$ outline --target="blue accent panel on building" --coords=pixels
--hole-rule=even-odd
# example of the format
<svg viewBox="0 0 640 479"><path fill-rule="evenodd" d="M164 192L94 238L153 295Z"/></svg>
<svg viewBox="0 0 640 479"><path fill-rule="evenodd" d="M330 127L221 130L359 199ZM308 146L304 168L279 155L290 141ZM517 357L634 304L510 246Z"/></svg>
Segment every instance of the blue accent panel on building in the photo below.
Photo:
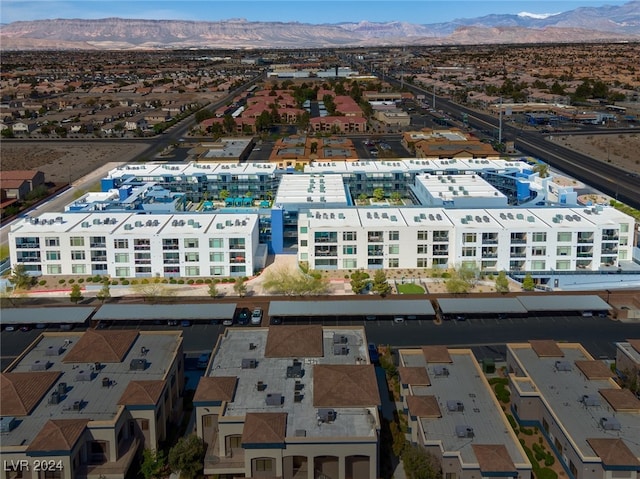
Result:
<svg viewBox="0 0 640 479"><path fill-rule="evenodd" d="M124 201L125 200L130 196L131 192L131 187L121 187L119 190L119 197L120 201Z"/></svg>
<svg viewBox="0 0 640 479"><path fill-rule="evenodd" d="M277 254L282 254L284 250L284 209L275 206L271 211L271 242L270 253Z"/></svg>
<svg viewBox="0 0 640 479"><path fill-rule="evenodd" d="M345 184L344 183L345 197L346 195L347 206L354 206L353 198L352 197L349 187Z"/></svg>
<svg viewBox="0 0 640 479"><path fill-rule="evenodd" d="M529 198L530 194L529 187L528 183L517 181L516 184L516 190L518 202L526 199Z"/></svg>
<svg viewBox="0 0 640 479"><path fill-rule="evenodd" d="M106 192L110 190L115 188L115 180L111 178L102 178L101 181L101 190L102 192Z"/></svg>
<svg viewBox="0 0 640 479"><path fill-rule="evenodd" d="M255 443L257 444L249 443L242 443L243 450L244 449L285 449L285 443Z"/></svg>

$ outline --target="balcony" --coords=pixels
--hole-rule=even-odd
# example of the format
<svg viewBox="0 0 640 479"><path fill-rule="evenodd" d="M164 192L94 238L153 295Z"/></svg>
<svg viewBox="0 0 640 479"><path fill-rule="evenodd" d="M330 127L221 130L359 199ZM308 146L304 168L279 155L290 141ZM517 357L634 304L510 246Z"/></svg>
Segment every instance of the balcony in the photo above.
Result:
<svg viewBox="0 0 640 479"><path fill-rule="evenodd" d="M106 247L106 243L104 242L100 242L102 243L90 243L90 247L93 248L104 248Z"/></svg>
<svg viewBox="0 0 640 479"><path fill-rule="evenodd" d="M489 244L493 245L498 244L498 239L496 238L490 238L484 239L483 237L482 242L482 244Z"/></svg>
<svg viewBox="0 0 640 479"><path fill-rule="evenodd" d="M151 248L150 245L137 245L139 246L134 246L134 251L150 251Z"/></svg>
<svg viewBox="0 0 640 479"><path fill-rule="evenodd" d="M605 241L617 241L619 240L619 236L617 235L604 235L603 233L602 238L602 240Z"/></svg>
<svg viewBox="0 0 640 479"><path fill-rule="evenodd" d="M41 261L40 257L25 257L23 258L17 258L19 264L20 263L40 263Z"/></svg>
<svg viewBox="0 0 640 479"><path fill-rule="evenodd" d="M601 252L603 254L614 255L618 253L618 248L603 248Z"/></svg>
<svg viewBox="0 0 640 479"><path fill-rule="evenodd" d="M526 252L512 252L510 255L510 257L515 258L525 258L526 256Z"/></svg>
<svg viewBox="0 0 640 479"><path fill-rule="evenodd" d="M141 439L134 437L123 442L118 448L118 460L106 462L101 464L87 464L79 466L76 471L75 478L84 479L91 477L106 477L118 475L124 477L127 473L134 459L136 458L137 452L141 445Z"/></svg>
<svg viewBox="0 0 640 479"><path fill-rule="evenodd" d="M16 246L17 249L39 249L40 247L39 243L17 243Z"/></svg>
<svg viewBox="0 0 640 479"><path fill-rule="evenodd" d="M244 450L240 448L230 450L225 456L218 456L220 450L219 437L217 431L212 431L207 442L207 447L204 460L204 475L224 474L243 473L245 463L244 456Z"/></svg>
<svg viewBox="0 0 640 479"><path fill-rule="evenodd" d="M163 245L163 250L167 251L168 250L177 250L179 249L179 245Z"/></svg>
<svg viewBox="0 0 640 479"><path fill-rule="evenodd" d="M593 256L593 252L592 251L590 252L579 252L575 255L580 258L591 257Z"/></svg>
<svg viewBox="0 0 640 479"><path fill-rule="evenodd" d="M527 241L526 238L511 238L511 244L526 244Z"/></svg>
<svg viewBox="0 0 640 479"><path fill-rule="evenodd" d="M180 262L180 260L178 259L165 259L163 263L166 264L179 264Z"/></svg>
<svg viewBox="0 0 640 479"><path fill-rule="evenodd" d="M448 242L449 240L449 239L448 235L444 236L434 235L433 240L433 242Z"/></svg>
<svg viewBox="0 0 640 479"><path fill-rule="evenodd" d="M238 244L230 244L229 247L230 250L243 250L245 249L245 245L243 243L242 245Z"/></svg>
<svg viewBox="0 0 640 479"><path fill-rule="evenodd" d="M92 256L91 259L92 262L106 262L107 260L107 256Z"/></svg>
<svg viewBox="0 0 640 479"><path fill-rule="evenodd" d="M498 258L498 254L495 252L483 252L481 257L483 258L481 259L494 259Z"/></svg>
<svg viewBox="0 0 640 479"><path fill-rule="evenodd" d="M371 243L380 243L384 241L384 237L382 236L369 236L368 238L368 242Z"/></svg>
<svg viewBox="0 0 640 479"><path fill-rule="evenodd" d="M245 257L241 256L236 256L238 257L231 257L229 261L232 263L236 264L239 263L245 263Z"/></svg>
<svg viewBox="0 0 640 479"><path fill-rule="evenodd" d="M593 242L594 239L593 235L589 235L591 236L581 237L579 236L577 240L578 244L594 243Z"/></svg>

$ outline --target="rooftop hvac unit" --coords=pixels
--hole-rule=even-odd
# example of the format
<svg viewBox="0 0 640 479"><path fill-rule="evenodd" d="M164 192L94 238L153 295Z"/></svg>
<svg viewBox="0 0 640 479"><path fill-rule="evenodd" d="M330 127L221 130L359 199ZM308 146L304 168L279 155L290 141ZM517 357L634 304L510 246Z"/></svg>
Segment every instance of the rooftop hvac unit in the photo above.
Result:
<svg viewBox="0 0 640 479"><path fill-rule="evenodd" d="M349 351L349 350L348 346L342 345L334 345L333 351L335 356L336 355L348 355Z"/></svg>
<svg viewBox="0 0 640 479"><path fill-rule="evenodd" d="M49 403L49 404L54 405L56 405L60 403L60 393L59 395L58 391L53 391L50 396Z"/></svg>
<svg viewBox="0 0 640 479"><path fill-rule="evenodd" d="M472 427L465 425L457 425L455 429L457 438L473 438L474 436L474 431Z"/></svg>
<svg viewBox="0 0 640 479"><path fill-rule="evenodd" d="M133 359L131 360L129 370L132 371L144 371L147 367L147 361L143 358L136 358L138 359Z"/></svg>
<svg viewBox="0 0 640 479"><path fill-rule="evenodd" d="M294 401L295 403L299 403L303 401L302 400L304 396L300 391L295 391L294 394Z"/></svg>
<svg viewBox="0 0 640 479"><path fill-rule="evenodd" d="M348 337L345 335L334 333L333 338L333 344L348 344Z"/></svg>
<svg viewBox="0 0 640 479"><path fill-rule="evenodd" d="M291 366L287 366L286 374L286 378L301 378L304 374L302 367L302 363L298 361L294 360L293 365Z"/></svg>
<svg viewBox="0 0 640 479"><path fill-rule="evenodd" d="M569 361L557 360L559 361L555 361L555 369L558 371L571 371L571 364Z"/></svg>
<svg viewBox="0 0 640 479"><path fill-rule="evenodd" d="M600 420L600 426L605 430L613 430L618 431L621 429L621 425L619 421L614 417L602 417Z"/></svg>
<svg viewBox="0 0 640 479"><path fill-rule="evenodd" d="M45 351L45 356L57 356L61 354L64 350L62 347L48 346L46 350Z"/></svg>
<svg viewBox="0 0 640 479"><path fill-rule="evenodd" d="M281 394L279 393L268 393L265 398L265 402L267 406L281 406L283 402L283 398Z"/></svg>
<svg viewBox="0 0 640 479"><path fill-rule="evenodd" d="M583 395L580 400L585 406L600 406L600 400L598 396L592 395Z"/></svg>
<svg viewBox="0 0 640 479"><path fill-rule="evenodd" d="M107 377L104 377L102 380L102 387L105 388L109 388L111 384L111 380Z"/></svg>
<svg viewBox="0 0 640 479"><path fill-rule="evenodd" d="M0 433L8 433L12 431L18 424L18 423L14 417L4 416L6 417L0 417Z"/></svg>
<svg viewBox="0 0 640 479"><path fill-rule="evenodd" d="M434 367L434 373L436 377L448 377L449 375L449 371L447 367L438 365Z"/></svg>
<svg viewBox="0 0 640 479"><path fill-rule="evenodd" d="M75 381L91 381L92 379L92 374L90 370L80 370L76 375L75 379L77 380Z"/></svg>
<svg viewBox="0 0 640 479"><path fill-rule="evenodd" d="M242 369L255 369L257 366L257 359L246 358L242 359L241 366Z"/></svg>
<svg viewBox="0 0 640 479"><path fill-rule="evenodd" d="M60 396L64 396L66 394L67 390L67 386L66 382L62 382L58 384L57 391L58 392Z"/></svg>
<svg viewBox="0 0 640 479"><path fill-rule="evenodd" d="M321 408L323 409L318 409L317 414L317 419L319 423L330 423L336 420L337 415L335 410L331 409Z"/></svg>
<svg viewBox="0 0 640 479"><path fill-rule="evenodd" d="M49 363L50 362L46 361L35 360L31 365L31 371L44 371L49 368Z"/></svg>
<svg viewBox="0 0 640 479"><path fill-rule="evenodd" d="M74 401L73 405L72 406L72 410L76 411L80 411L83 407L84 406L83 401Z"/></svg>
<svg viewBox="0 0 640 479"><path fill-rule="evenodd" d="M452 400L448 400L447 403L447 409L451 412L460 412L464 411L464 405L462 401Z"/></svg>

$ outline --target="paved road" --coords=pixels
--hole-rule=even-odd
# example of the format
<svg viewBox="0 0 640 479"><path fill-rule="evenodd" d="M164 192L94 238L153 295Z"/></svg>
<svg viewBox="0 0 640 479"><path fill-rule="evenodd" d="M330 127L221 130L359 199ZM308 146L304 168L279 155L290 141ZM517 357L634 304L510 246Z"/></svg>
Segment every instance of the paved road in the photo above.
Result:
<svg viewBox="0 0 640 479"><path fill-rule="evenodd" d="M525 342L531 339L550 339L567 342L580 342L596 358L615 358L615 342L624 341L629 338L640 338L640 323L624 323L603 318L575 316L557 316L553 317L540 317L496 319L471 319L464 321L446 321L440 324L425 320L407 321L398 325L392 321L364 321L360 320L340 321L339 325L365 326L368 340L377 344L389 344L395 347L409 347L425 345L469 346L485 357L500 358L504 348L500 346L510 342ZM179 329L183 331L185 352L192 356L204 351L210 351L225 327L211 324L197 324L187 328L163 326L162 329ZM1 363L2 369L37 337L41 330L34 330L27 332L0 332L0 343L2 354ZM128 328L155 329L159 327L132 325ZM297 324L309 324L308 318L291 322ZM324 321L325 325L337 325L336 321Z"/></svg>

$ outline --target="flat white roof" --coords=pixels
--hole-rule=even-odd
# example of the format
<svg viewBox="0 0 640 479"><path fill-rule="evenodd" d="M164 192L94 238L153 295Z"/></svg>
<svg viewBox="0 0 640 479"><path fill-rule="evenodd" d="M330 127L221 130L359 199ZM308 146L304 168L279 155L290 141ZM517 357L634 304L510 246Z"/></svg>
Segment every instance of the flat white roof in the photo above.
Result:
<svg viewBox="0 0 640 479"><path fill-rule="evenodd" d="M480 175L438 175L425 173L416 177L416 181L435 198L445 200L454 200L464 198L506 198L506 196L479 176Z"/></svg>
<svg viewBox="0 0 640 479"><path fill-rule="evenodd" d="M340 204L347 205L347 196L342 177L338 175L298 174L296 175L284 175L281 180L275 200L275 204L294 204L305 203L310 205L326 203L331 204Z"/></svg>

